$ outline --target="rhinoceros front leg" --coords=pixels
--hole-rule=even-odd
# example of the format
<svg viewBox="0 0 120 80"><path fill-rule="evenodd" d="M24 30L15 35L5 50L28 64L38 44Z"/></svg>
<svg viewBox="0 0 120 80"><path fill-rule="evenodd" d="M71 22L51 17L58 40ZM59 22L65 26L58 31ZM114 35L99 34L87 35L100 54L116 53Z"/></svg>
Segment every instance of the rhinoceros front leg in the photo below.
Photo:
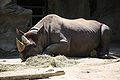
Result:
<svg viewBox="0 0 120 80"><path fill-rule="evenodd" d="M70 40L69 40L61 33L52 33L51 36L51 40L53 44L52 44L47 47L46 48L43 53L45 54L52 55L60 55L58 54L64 55L68 55L70 47Z"/></svg>
<svg viewBox="0 0 120 80"><path fill-rule="evenodd" d="M69 51L69 43L65 42L59 42L61 43L52 44L47 47L44 51L43 53L46 54L51 55L55 55L53 56L58 55L60 55L58 54L63 55L68 55Z"/></svg>

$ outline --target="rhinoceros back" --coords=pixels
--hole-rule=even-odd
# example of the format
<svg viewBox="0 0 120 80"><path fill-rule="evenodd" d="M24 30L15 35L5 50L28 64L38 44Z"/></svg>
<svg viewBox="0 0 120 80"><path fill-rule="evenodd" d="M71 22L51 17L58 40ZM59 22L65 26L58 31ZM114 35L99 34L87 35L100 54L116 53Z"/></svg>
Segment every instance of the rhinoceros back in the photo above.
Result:
<svg viewBox="0 0 120 80"><path fill-rule="evenodd" d="M100 28L101 30L100 26L101 28L101 23L97 22L98 21L88 20L89 21L82 19L78 19L76 20L65 20L65 23L64 21L62 29L61 31L67 38L70 42L70 54L68 54L66 55L73 56L89 56L91 51L97 47L98 45L99 47L100 39L101 32Z"/></svg>

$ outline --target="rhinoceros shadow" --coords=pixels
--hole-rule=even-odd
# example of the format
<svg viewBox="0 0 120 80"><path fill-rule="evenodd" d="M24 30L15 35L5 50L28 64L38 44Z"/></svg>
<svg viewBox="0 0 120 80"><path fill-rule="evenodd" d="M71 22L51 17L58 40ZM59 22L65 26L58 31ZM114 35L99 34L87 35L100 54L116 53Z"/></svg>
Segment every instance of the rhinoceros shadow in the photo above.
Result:
<svg viewBox="0 0 120 80"><path fill-rule="evenodd" d="M110 46L110 50L109 54L113 56L120 57L120 43L112 43Z"/></svg>

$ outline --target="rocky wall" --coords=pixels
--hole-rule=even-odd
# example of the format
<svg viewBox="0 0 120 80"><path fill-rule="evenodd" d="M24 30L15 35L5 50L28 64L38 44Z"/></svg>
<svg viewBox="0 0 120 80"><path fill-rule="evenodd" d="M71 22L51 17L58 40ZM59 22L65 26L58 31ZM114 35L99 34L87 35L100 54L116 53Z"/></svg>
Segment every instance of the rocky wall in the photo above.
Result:
<svg viewBox="0 0 120 80"><path fill-rule="evenodd" d="M90 0L51 0L53 1L49 0L48 1L48 13L54 13L66 18L81 18L79 17L89 18L90 16L89 1Z"/></svg>
<svg viewBox="0 0 120 80"><path fill-rule="evenodd" d="M120 39L120 5L119 7L120 3L120 0L97 0L96 6L97 4L96 9L96 10L93 15L92 18L104 23L108 25L112 30L112 41L119 41Z"/></svg>
<svg viewBox="0 0 120 80"><path fill-rule="evenodd" d="M81 17L87 19L94 19L106 24L112 29L112 41L119 41L120 39L120 5L119 7L120 3L120 0L48 0L48 13L55 13L63 17L68 18L79 18Z"/></svg>
<svg viewBox="0 0 120 80"><path fill-rule="evenodd" d="M16 28L20 29L24 31L27 30L28 26L29 25L31 20L32 12L30 9L26 9L21 7L16 4L16 0L0 0L0 54L4 53L5 52L15 52L16 50L16 42L15 44L16 40L15 42L16 36Z"/></svg>

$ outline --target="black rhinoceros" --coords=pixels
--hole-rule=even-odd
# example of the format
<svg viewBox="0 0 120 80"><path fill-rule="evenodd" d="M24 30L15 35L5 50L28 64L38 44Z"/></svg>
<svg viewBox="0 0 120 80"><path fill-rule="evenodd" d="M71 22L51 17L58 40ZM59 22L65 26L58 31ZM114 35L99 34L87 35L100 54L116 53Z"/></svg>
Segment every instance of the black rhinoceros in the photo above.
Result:
<svg viewBox="0 0 120 80"><path fill-rule="evenodd" d="M28 57L33 56L39 54L57 55L62 54L60 55L71 56L82 56L80 57L90 56L90 52L93 50L96 50L98 56L104 56L104 55L109 53L109 47L110 41L111 29L106 25L102 23L98 22L94 20L86 20L82 18L76 19L66 19L54 14L51 14L46 16L41 20L33 27L27 32L22 35L21 37L21 41L17 39L16 41L17 43L18 50L20 53L22 60L25 61Z"/></svg>

